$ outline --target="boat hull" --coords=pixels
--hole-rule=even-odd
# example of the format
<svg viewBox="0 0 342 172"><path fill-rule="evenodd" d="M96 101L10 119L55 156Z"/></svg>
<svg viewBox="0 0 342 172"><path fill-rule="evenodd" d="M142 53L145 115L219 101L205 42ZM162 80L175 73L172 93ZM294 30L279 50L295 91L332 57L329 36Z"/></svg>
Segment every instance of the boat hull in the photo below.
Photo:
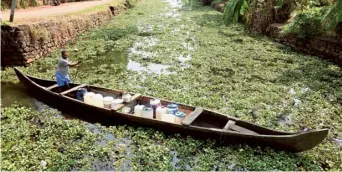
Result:
<svg viewBox="0 0 342 172"><path fill-rule="evenodd" d="M28 93L40 101L65 113L71 114L73 116L86 121L94 123L100 123L104 125L132 125L155 128L170 134L174 134L178 133L184 136L191 136L202 139L212 139L216 140L216 143L220 145L247 144L251 146L269 147L278 150L293 152L301 152L312 148L321 142L325 138L329 131L325 129L298 133L292 133L286 134L285 132L280 135L255 135L243 134L232 132L223 131L222 129L212 129L189 125L190 126L169 123L125 114L111 110L88 105L79 101L47 90L32 80L33 77L24 74L15 67L15 71L20 81L27 89ZM55 81L43 80L36 78L34 79L46 85L52 85L56 83Z"/></svg>

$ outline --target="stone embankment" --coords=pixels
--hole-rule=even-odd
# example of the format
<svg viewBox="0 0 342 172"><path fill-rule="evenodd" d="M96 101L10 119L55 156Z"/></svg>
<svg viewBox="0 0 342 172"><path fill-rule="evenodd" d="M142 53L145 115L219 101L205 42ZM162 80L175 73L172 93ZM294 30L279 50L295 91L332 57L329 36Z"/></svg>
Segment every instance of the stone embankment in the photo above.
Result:
<svg viewBox="0 0 342 172"><path fill-rule="evenodd" d="M98 26L112 19L112 17L125 10L128 8L129 4L126 3L118 6L111 6L104 11L95 12L95 13L84 14L66 17L61 17L61 19L55 19L47 21L41 21L34 23L23 24L11 26L7 25L1 25L1 66L12 66L25 65L35 60L46 56L56 49L65 45L82 33L90 29Z"/></svg>
<svg viewBox="0 0 342 172"><path fill-rule="evenodd" d="M281 26L278 25L280 24L272 24L270 27L271 33L270 31L270 36L274 38L275 41L282 43L289 46L295 51L302 52L313 55L322 57L322 58L330 60L334 62L340 66L342 66L342 36L318 36L310 38L304 39L298 39L295 34L288 34L286 35L280 34Z"/></svg>
<svg viewBox="0 0 342 172"><path fill-rule="evenodd" d="M260 33L266 34L271 37L276 41L289 46L295 51L302 52L312 55L318 56L328 60L332 61L342 67L342 35L330 36L325 35L312 37L313 38L308 38L304 40L300 39L299 40L295 34L289 34L285 35L280 33L283 24L275 23L271 24L270 22L254 22L258 23L266 24L267 25L260 26L257 24L251 27L253 29ZM212 7L221 12L223 12L223 3L218 3L216 4L212 4ZM257 20L261 20L262 17L256 17ZM264 29L268 32L263 32ZM261 30L260 27L263 27ZM261 8L263 7L261 4Z"/></svg>

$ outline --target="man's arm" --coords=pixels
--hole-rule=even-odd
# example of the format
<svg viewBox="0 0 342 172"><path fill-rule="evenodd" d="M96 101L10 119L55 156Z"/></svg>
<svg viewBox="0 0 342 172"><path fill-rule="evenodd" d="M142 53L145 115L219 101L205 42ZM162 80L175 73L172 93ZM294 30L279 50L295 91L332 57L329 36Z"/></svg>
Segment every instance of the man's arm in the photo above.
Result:
<svg viewBox="0 0 342 172"><path fill-rule="evenodd" d="M76 62L73 63L73 62L68 63L68 66L73 67L81 63L80 61Z"/></svg>

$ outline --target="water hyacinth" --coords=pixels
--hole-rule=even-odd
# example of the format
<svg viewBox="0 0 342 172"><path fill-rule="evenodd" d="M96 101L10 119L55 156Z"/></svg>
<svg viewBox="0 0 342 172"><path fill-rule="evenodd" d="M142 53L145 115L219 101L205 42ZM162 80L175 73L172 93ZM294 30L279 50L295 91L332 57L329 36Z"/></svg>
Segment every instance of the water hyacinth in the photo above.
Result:
<svg viewBox="0 0 342 172"><path fill-rule="evenodd" d="M273 42L266 37L248 34L241 24L225 26L222 20L222 14L207 7L202 7L198 1L166 2L158 0L150 0L141 2L126 13L117 16L105 26L90 31L68 45L69 50L77 48L78 52L70 51L71 60L82 60L82 65L79 70L77 78L73 78L77 70L74 68L70 69L71 78L76 82L136 92L219 111L263 126L286 131L298 131L304 129L330 128L329 137L321 144L312 150L303 153L295 154L240 145L228 147L216 147L212 140L201 141L190 137L170 136L154 129L129 126L104 126L90 124L76 119L70 120L57 115L55 110L36 111L18 105L2 109L1 142L1 170L41 170L41 157L47 162L46 171L89 170L201 170L205 171L220 170L341 170L341 152L336 143L342 130L341 126L342 74L341 69L335 65L314 56L308 56L290 51L288 47ZM53 55L36 61L25 68L19 68L28 74L47 79L53 79L57 61L61 54L57 50ZM3 81L14 83L18 82L12 68L7 68L1 73ZM143 58L143 53L150 55L148 59ZM148 43L143 41L152 39L156 42ZM155 66L159 67L163 70L156 70Z"/></svg>
<svg viewBox="0 0 342 172"><path fill-rule="evenodd" d="M47 162L43 160L40 162L40 164L43 168L44 170L46 168Z"/></svg>

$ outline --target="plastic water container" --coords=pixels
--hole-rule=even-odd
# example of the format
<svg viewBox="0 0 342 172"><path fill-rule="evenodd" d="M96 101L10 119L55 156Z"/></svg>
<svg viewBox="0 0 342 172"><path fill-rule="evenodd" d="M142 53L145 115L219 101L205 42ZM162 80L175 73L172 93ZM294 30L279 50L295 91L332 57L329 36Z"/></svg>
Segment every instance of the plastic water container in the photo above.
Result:
<svg viewBox="0 0 342 172"><path fill-rule="evenodd" d="M77 100L84 101L84 96L87 91L87 89L85 88L79 88L76 93L76 96Z"/></svg>
<svg viewBox="0 0 342 172"><path fill-rule="evenodd" d="M162 114L161 119L163 121L171 123L175 123L175 116L173 114L165 113L166 114Z"/></svg>
<svg viewBox="0 0 342 172"><path fill-rule="evenodd" d="M92 100L94 99L95 95L96 94L92 92L88 92L84 94L84 101L86 104L93 105L92 103L93 101Z"/></svg>
<svg viewBox="0 0 342 172"><path fill-rule="evenodd" d="M134 108L134 115L137 116L142 116L142 112L144 107L146 106L143 105L136 105Z"/></svg>
<svg viewBox="0 0 342 172"><path fill-rule="evenodd" d="M153 110L156 110L157 107L161 106L161 103L159 99L151 99L150 102L151 107L152 105Z"/></svg>
<svg viewBox="0 0 342 172"><path fill-rule="evenodd" d="M151 99L150 102L150 104L153 110L154 117L156 117L156 108L162 105L161 104L161 103L159 99Z"/></svg>
<svg viewBox="0 0 342 172"><path fill-rule="evenodd" d="M113 97L109 96L103 98L103 103L104 107L110 109L113 101L115 99Z"/></svg>
<svg viewBox="0 0 342 172"><path fill-rule="evenodd" d="M149 118L153 118L153 112L152 108L146 107L144 107L142 113L142 117Z"/></svg>
<svg viewBox="0 0 342 172"><path fill-rule="evenodd" d="M175 116L175 123L180 124L181 124L184 119L186 115L184 112L178 111L177 111L174 116Z"/></svg>
<svg viewBox="0 0 342 172"><path fill-rule="evenodd" d="M104 107L103 102L103 96L100 94L95 94L94 101L94 105L98 107L102 107L103 108Z"/></svg>
<svg viewBox="0 0 342 172"><path fill-rule="evenodd" d="M131 100L131 95L127 93L124 93L122 97L123 101L127 103L128 102Z"/></svg>
<svg viewBox="0 0 342 172"><path fill-rule="evenodd" d="M176 104L168 104L167 109L168 113L175 114L178 110L178 105Z"/></svg>
<svg viewBox="0 0 342 172"><path fill-rule="evenodd" d="M166 107L162 106L158 106L160 107L157 107L156 112L156 119L161 120L162 120L162 115L167 113L167 111Z"/></svg>
<svg viewBox="0 0 342 172"><path fill-rule="evenodd" d="M113 109L117 109L116 108L118 105L123 103L123 100L121 99L114 99L112 102L111 108Z"/></svg>

